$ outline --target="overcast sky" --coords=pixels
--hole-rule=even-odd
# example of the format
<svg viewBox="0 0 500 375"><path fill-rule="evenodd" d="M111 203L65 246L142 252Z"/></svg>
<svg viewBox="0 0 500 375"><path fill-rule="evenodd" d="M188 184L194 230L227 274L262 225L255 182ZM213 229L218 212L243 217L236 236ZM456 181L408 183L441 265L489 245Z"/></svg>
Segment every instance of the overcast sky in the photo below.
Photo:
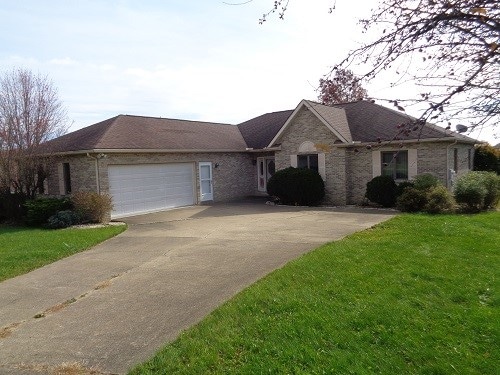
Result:
<svg viewBox="0 0 500 375"><path fill-rule="evenodd" d="M317 99L316 87L320 78L351 49L364 39L356 19L368 15L377 0L337 1L337 9L331 15L327 12L333 0L315 0L313 7L310 0L291 0L284 22L272 17L262 26L258 22L264 12L272 8L273 0L256 0L243 5L231 5L245 0L143 0L139 1L75 0L0 0L0 70L4 72L15 67L24 67L49 76L53 81L73 123L71 131L120 114L130 114L238 124L263 113L295 108L301 99ZM367 86L369 94L388 97L392 94L383 83ZM498 143L491 132L484 131L478 136L493 143Z"/></svg>

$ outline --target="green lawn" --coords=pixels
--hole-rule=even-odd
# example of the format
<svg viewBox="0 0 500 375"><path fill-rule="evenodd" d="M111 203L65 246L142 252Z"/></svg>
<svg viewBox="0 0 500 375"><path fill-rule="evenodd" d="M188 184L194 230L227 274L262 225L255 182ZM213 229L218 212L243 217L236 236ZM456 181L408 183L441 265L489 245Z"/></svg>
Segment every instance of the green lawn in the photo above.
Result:
<svg viewBox="0 0 500 375"><path fill-rule="evenodd" d="M124 231L126 227L124 224L117 226L108 226L101 228L78 229L72 228L56 230L37 229L24 227L16 227L0 226L0 281L25 273L62 258L89 248L99 243Z"/></svg>
<svg viewBox="0 0 500 375"><path fill-rule="evenodd" d="M215 311L199 324L185 332L173 343L164 348L151 360L133 370L132 374L429 374L500 374L500 212L471 215L402 215L373 228L319 248L273 273L247 289Z"/></svg>

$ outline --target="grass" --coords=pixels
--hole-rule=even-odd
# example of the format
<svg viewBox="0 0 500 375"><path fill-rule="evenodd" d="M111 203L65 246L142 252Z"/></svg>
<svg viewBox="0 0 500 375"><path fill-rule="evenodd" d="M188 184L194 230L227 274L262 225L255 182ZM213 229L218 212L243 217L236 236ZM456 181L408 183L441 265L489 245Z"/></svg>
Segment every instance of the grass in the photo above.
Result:
<svg viewBox="0 0 500 375"><path fill-rule="evenodd" d="M242 292L157 353L153 358L132 370L131 374L423 374L500 374L500 255L500 212L491 212L477 215L402 215L382 224L339 241L325 245L278 270Z"/></svg>
<svg viewBox="0 0 500 375"><path fill-rule="evenodd" d="M124 231L126 227L125 225L109 226L99 228L78 229L72 228L56 230L38 229L23 227L18 227L0 226L0 281L20 275L55 261L62 258L87 249L99 243Z"/></svg>

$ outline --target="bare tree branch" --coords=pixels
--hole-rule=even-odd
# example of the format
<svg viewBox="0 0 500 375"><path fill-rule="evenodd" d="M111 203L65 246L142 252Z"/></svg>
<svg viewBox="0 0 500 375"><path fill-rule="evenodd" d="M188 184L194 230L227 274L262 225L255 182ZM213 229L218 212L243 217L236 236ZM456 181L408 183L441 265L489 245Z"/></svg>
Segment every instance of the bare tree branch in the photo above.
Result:
<svg viewBox="0 0 500 375"><path fill-rule="evenodd" d="M13 189L18 193L25 194L29 197L34 197L37 191L41 189L46 175L46 158L40 157L39 146L45 142L65 132L68 124L66 112L58 98L57 91L50 80L46 77L39 75L35 75L29 70L15 69L0 78L0 189Z"/></svg>
<svg viewBox="0 0 500 375"><path fill-rule="evenodd" d="M427 109L421 110L419 121L422 125L428 120L439 123L467 119L470 129L478 128L486 126L495 128L499 125L500 92L500 8L497 0L381 0L369 18L359 21L367 41L359 47L353 50L329 71L332 77L338 69L354 69L363 82L376 81L380 74L385 71L394 73L395 77L389 86L394 87L402 83L413 83L424 90L416 98L395 98L389 99L397 108L404 109L399 103L418 105L426 103ZM287 9L288 3L283 7L279 0L275 5L275 11L281 6L280 19ZM264 16L262 23L272 11Z"/></svg>

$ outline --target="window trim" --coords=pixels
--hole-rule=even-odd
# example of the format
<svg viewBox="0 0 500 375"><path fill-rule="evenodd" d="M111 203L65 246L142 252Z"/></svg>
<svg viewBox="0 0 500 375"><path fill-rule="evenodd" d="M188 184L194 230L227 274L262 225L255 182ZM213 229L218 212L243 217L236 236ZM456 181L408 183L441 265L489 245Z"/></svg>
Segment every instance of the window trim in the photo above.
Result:
<svg viewBox="0 0 500 375"><path fill-rule="evenodd" d="M67 163L62 163L62 172L64 191L64 195L72 194L71 193L72 189L71 182L71 174L70 163L66 162Z"/></svg>
<svg viewBox="0 0 500 375"><path fill-rule="evenodd" d="M385 151L380 151L380 159L381 175L388 175L384 173L384 167L386 171L390 165L384 165L384 154L392 154L392 160L391 158L392 167L392 173L390 176L396 181L406 181L410 179L410 161L409 159L410 155L409 150L389 150ZM398 155L406 155L406 177L397 177L398 169L397 171L398 163Z"/></svg>
<svg viewBox="0 0 500 375"><path fill-rule="evenodd" d="M297 168L301 168L310 169L314 170L319 173L320 168L319 163L320 160L319 155L318 153L305 153L303 154L298 154L297 157ZM307 166L305 167L299 167L299 158L301 158L302 157L306 157L307 162ZM310 158L311 156L316 157L316 168L311 168L311 163Z"/></svg>

